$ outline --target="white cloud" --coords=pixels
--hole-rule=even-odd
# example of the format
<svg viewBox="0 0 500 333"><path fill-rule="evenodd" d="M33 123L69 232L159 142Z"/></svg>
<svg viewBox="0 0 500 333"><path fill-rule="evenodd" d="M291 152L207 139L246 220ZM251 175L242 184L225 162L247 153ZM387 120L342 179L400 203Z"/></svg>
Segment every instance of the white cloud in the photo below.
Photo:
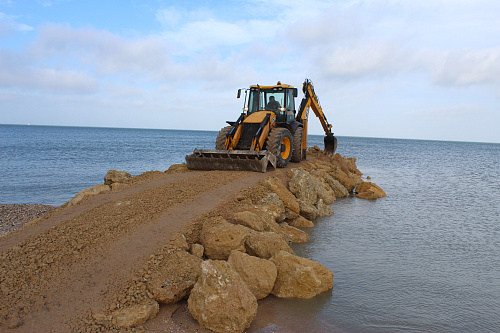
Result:
<svg viewBox="0 0 500 333"><path fill-rule="evenodd" d="M434 70L434 78L438 83L448 85L494 84L500 84L500 47L477 50L461 50L451 51L441 56L439 65Z"/></svg>
<svg viewBox="0 0 500 333"><path fill-rule="evenodd" d="M0 38L6 35L16 31L30 31L34 30L34 28L26 24L17 22L17 17L5 14L5 13L0 12Z"/></svg>

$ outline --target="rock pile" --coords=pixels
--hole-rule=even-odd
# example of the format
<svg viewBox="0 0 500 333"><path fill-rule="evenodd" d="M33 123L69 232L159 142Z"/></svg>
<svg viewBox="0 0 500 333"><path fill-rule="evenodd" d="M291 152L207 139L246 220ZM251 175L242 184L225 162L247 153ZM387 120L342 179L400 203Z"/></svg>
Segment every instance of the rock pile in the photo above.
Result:
<svg viewBox="0 0 500 333"><path fill-rule="evenodd" d="M308 299L333 288L333 271L312 260L296 256L289 244L293 242L307 242L308 234L298 228L309 228L314 226L313 220L319 216L327 216L333 213L330 205L338 198L357 192L359 198L372 199L386 195L379 187L372 183L364 183L353 158L346 158L339 155L325 155L312 149L309 153L317 158L300 163L298 168L288 170L264 179L260 184L241 193L224 209L218 210L198 221L194 227L179 235L168 245L150 259L129 288L133 296L120 301L102 313L93 315L94 321L108 327L128 327L140 324L157 313L158 303L171 304L188 297L188 310L202 327L218 332L243 332L251 323L257 312L257 300L272 295L283 298ZM140 308L140 315L134 314L134 308ZM169 170L182 170L181 166Z"/></svg>

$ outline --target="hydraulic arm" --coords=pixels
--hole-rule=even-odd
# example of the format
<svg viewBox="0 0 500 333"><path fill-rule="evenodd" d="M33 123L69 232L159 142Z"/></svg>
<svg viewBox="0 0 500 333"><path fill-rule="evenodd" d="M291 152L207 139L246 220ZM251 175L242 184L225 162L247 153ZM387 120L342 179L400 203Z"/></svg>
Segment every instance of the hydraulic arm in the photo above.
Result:
<svg viewBox="0 0 500 333"><path fill-rule="evenodd" d="M302 99L300 107L295 119L303 124L304 133L302 143L302 149L307 149L307 127L309 108L311 108L318 119L319 119L325 133L324 144L325 142L325 151L334 153L337 145L337 141L331 130L332 129L332 125L328 123L327 118L323 112L318 98L315 93L313 83L308 79L306 79L303 84L303 88L304 98Z"/></svg>

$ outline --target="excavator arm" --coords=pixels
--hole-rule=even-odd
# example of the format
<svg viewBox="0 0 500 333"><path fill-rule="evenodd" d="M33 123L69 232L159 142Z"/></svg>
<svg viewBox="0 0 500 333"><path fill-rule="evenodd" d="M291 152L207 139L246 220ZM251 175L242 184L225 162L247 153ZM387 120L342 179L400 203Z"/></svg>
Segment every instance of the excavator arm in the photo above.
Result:
<svg viewBox="0 0 500 333"><path fill-rule="evenodd" d="M303 133L302 148L304 152L307 148L307 130L309 109L312 109L316 117L319 119L325 133L324 144L325 142L325 151L333 153L335 152L337 144L337 140L333 134L331 124L329 124L320 104L312 83L309 79L306 79L303 84L303 89L304 97L301 102L299 110L296 117L296 121L303 123Z"/></svg>

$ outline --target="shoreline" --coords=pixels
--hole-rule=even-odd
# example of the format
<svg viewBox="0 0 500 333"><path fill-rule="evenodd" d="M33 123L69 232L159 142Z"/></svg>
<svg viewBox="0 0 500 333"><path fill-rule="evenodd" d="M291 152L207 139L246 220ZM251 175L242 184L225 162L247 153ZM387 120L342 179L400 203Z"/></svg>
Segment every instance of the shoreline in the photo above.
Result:
<svg viewBox="0 0 500 333"><path fill-rule="evenodd" d="M132 271L126 274L122 272L120 278L107 285L105 295L93 300L95 304L91 313L87 310L74 315L68 324L75 331L90 329L96 331L117 329L116 324L117 312L128 309L133 309L136 304L152 304L157 308L142 323L136 322L128 326L141 328L147 331L166 331L167 323L171 327L188 332L200 331L201 327L192 317L187 327L181 326L179 320L186 321L192 314L179 315L186 312L188 307L185 303L177 306L179 300L188 296L193 285L188 286L187 293L182 295L175 301L166 301L175 305L157 305L158 296L150 286L156 275L160 274L162 281L176 281L181 284L187 281L183 271L191 269L190 266L177 266L178 269L169 269L167 262L172 256L181 255L191 260L197 256L204 262L210 262L215 259L227 259L228 253L221 255L217 253L218 249L214 249L203 236L211 225L217 216L224 220L224 227L231 228L237 227L244 228L246 233L261 232L266 230L256 230L235 218L235 213L252 212L267 220L267 231L285 239L299 241L297 236L303 237L305 233L299 229L307 226L301 225L293 226L294 221L299 220L303 223L309 220L310 225L316 216L325 216L331 214L330 204L335 200L335 196L331 197L327 192L334 190L329 187L324 187L327 181L315 185L325 188L325 192L321 194L322 198L314 199L315 205L302 203L299 211L298 198L306 198L309 194L302 192L307 186L290 184L298 169L306 169L311 172L302 173L298 178L298 184L303 177L319 177L327 180L327 174L324 168L329 168L322 155L319 151L311 150L310 155L311 159L289 167L266 174L235 172L203 172L199 173L188 171L181 165L175 165L165 172L150 172L128 179L112 182L108 185L98 185L80 192L71 200L53 213L46 216L51 221L61 215L68 215L72 210L84 214L91 210L98 210L93 214L89 216L93 221L97 215L101 218L106 218L104 212L111 214L110 218L122 214L121 220L116 220L116 227L125 227L123 219L133 221L137 220L131 214L139 209L144 213L146 208L141 202L151 194L164 200L164 196L150 182L155 181L165 187L175 197L183 197L191 191L186 198L196 197L198 190L190 188L194 185L187 185L186 180L199 179L194 187L199 187L203 183L208 181L207 176L211 175L218 183L222 178L233 191L236 183L241 188L201 215L190 215L197 217L186 222L181 222L185 225L176 233L167 233L168 237L173 240L151 252L143 252L150 258L144 261L138 257L135 263L131 264ZM361 174L355 165L355 159L349 159L338 157L338 170L344 169L342 182L346 184L350 193L358 185L362 183ZM9 326L20 326L21 331L34 323L25 323L24 318L31 319L25 316L33 311L38 312L37 307L27 310L18 317L5 313L10 322ZM69 251L69 255L76 255L80 258L87 261L92 258L91 253L83 251L91 244L81 243L74 249ZM264 259L271 259L278 253L271 248L276 244L267 245L272 253L263 255L258 249L248 248L248 243L246 251ZM274 319L276 326L255 327L255 330L268 329L275 331L290 331L290 328L282 327ZM122 252L123 247L118 246L116 252L124 263L129 264L132 259L125 257ZM173 210L171 214L162 219L168 223L173 223L175 209L167 208ZM76 227L66 223L77 220L60 220L72 229L65 229L65 235ZM194 248L200 246L204 249L201 255L194 255ZM102 270L107 282L110 278L106 276L107 262L103 262ZM177 190L168 184L172 181L181 181ZM187 208L196 206L208 199L201 200L198 196L198 202L190 203ZM42 263L42 267L50 269L55 263L51 260L48 265ZM41 218L35 224L41 228L46 219ZM134 248L133 244L129 241L124 242L118 241L125 245ZM151 225L159 215L152 215L152 221L147 224ZM155 212L157 208L150 207L147 212ZM142 205L134 208L135 199ZM51 222L56 229L60 227L56 222ZM72 300L71 292L67 297L67 302ZM246 187L240 182L247 182L251 187ZM234 175L234 179L227 179L229 174ZM150 234L146 239L154 238L154 234ZM321 293L331 287L314 292ZM292 191L296 194L289 192L293 186L297 187ZM90 275L94 271L100 268L90 269ZM257 320L267 314L259 314ZM139 230L145 235L144 231L148 231L143 228ZM118 239L119 235L114 235L112 239ZM106 206L106 201L113 205ZM129 215L123 215L129 210ZM99 223L94 228L101 227ZM66 287L74 287L70 284ZM99 209L103 212L98 214ZM156 316L159 308L160 313Z"/></svg>

